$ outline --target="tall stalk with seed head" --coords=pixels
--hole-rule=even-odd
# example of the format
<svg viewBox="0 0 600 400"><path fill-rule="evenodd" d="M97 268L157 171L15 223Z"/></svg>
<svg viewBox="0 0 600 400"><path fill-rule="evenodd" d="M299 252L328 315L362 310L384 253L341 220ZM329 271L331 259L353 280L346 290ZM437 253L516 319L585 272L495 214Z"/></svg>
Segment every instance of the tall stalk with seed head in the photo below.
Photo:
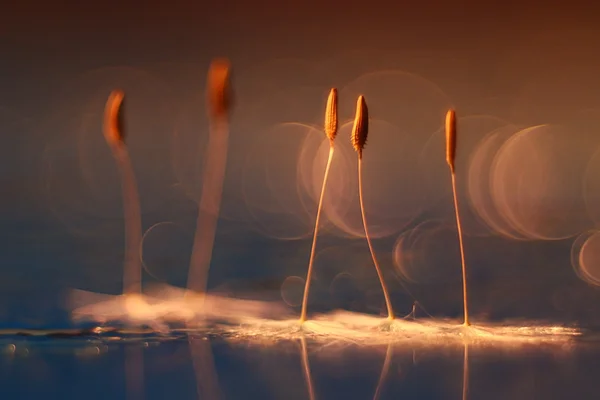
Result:
<svg viewBox="0 0 600 400"><path fill-rule="evenodd" d="M121 176L121 180L125 226L125 255L123 277L123 294L139 294L141 290L141 263L139 255L142 238L141 215L138 191L134 173L125 140L124 124L123 117L124 93L120 90L115 90L110 94L105 107L103 130L105 139L111 149Z"/></svg>
<svg viewBox="0 0 600 400"><path fill-rule="evenodd" d="M125 141L124 118L124 93L120 90L114 90L108 98L105 108L103 128L105 140L111 149L121 176L125 230L125 255L123 275L123 294L133 299L141 294L142 272L140 254L142 239L141 212L138 191L135 176ZM140 399L144 397L143 355L142 349L130 348L126 350L125 361L125 375L127 394L129 398Z"/></svg>
<svg viewBox="0 0 600 400"><path fill-rule="evenodd" d="M199 204L196 228L188 275L187 288L191 291L201 293L206 291L208 273L211 260L218 219L220 211L224 177L226 168L229 131L229 114L232 104L232 99L230 79L230 65L228 60L217 59L212 62L208 73L207 84L207 107L210 129L203 176L202 192Z"/></svg>
<svg viewBox="0 0 600 400"><path fill-rule="evenodd" d="M316 245L323 202L326 189L329 172L334 152L334 141L337 134L338 125L337 104L337 89L333 88L329 92L326 108L324 127L325 133L329 140L330 148L319 199L312 243L304 292L300 320L301 323L305 322L307 317L307 309L308 299L315 255Z"/></svg>
<svg viewBox="0 0 600 400"><path fill-rule="evenodd" d="M368 109L363 95L358 97L354 123L351 135L351 142L358 155L358 184L359 198L362 220L366 239L371 255L383 292L388 313L388 320L393 320L395 316L381 269L378 262L373 248L368 230L368 225L366 220L363 196L362 157L364 148L367 140L369 125Z"/></svg>
<svg viewBox="0 0 600 400"><path fill-rule="evenodd" d="M456 118L454 110L449 110L446 115L445 127L446 129L446 160L450 169L454 204L455 213L461 259L463 294L464 320L464 325L469 326L470 324L468 311L467 290L466 269L465 256L463 242L462 228L459 215L457 195L455 166L456 148L457 137L456 130Z"/></svg>
<svg viewBox="0 0 600 400"><path fill-rule="evenodd" d="M196 227L187 283L188 292L206 293L208 275L214 243L221 202L223 184L226 168L229 131L229 116L232 103L230 62L224 59L215 59L211 64L208 72L206 97L209 122L209 138L206 153L206 161L204 167L202 191L199 203ZM188 342L192 355L194 370L196 374L198 395L203 398L217 399L222 396L218 388L218 380L210 347L201 341L196 340L189 336Z"/></svg>

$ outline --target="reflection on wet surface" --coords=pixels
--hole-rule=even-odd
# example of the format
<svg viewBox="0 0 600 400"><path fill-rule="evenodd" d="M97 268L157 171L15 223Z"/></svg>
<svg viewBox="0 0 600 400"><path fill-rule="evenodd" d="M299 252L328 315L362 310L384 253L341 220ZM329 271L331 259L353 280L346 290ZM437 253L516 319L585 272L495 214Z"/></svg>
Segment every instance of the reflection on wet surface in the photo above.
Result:
<svg viewBox="0 0 600 400"><path fill-rule="evenodd" d="M342 340L317 341L302 337L269 342L210 335L175 333L168 335L113 333L109 334L62 338L5 334L0 339L0 369L2 398L99 399L160 399L165 398L188 399L338 399L390 399L394 398L445 399L525 399L594 398L596 391L596 377L600 369L595 361L600 353L598 344L578 340L567 343L524 343L520 346L507 346L495 344L469 344L457 341L431 346L425 342L401 343L357 344Z"/></svg>

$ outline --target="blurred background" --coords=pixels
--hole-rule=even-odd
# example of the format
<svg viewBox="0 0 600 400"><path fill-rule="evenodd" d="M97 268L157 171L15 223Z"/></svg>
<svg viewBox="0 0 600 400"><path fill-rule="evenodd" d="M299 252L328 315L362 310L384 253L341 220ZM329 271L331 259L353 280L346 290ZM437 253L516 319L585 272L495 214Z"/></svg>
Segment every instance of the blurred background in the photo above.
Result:
<svg viewBox="0 0 600 400"><path fill-rule="evenodd" d="M460 264L449 173L445 160L443 121L448 107L458 110L457 180L460 210L464 225L472 320L523 318L597 325L600 312L600 235L595 232L600 216L600 65L598 16L586 4L524 1L355 2L201 1L192 3L175 0L158 5L108 1L95 3L25 1L6 6L0 16L0 132L2 140L0 215L0 327L48 328L70 326L67 297L72 289L119 295L122 287L124 236L120 182L117 167L101 133L104 104L112 88L122 88L127 95L126 124L130 152L139 187L145 236L142 249L146 283L159 282L185 287L208 135L204 98L206 72L213 56L231 59L235 92L224 193L208 288L236 296L281 301L298 310L328 145L322 129L325 100L330 87L339 88L341 125L326 198L311 295L312 311L340 308L376 314L384 311L384 301L363 235L358 205L356 156L348 139L357 95L366 95L372 124L364 157L366 211L377 252L391 289L397 314L408 314L416 300L433 316L458 317L462 311Z"/></svg>

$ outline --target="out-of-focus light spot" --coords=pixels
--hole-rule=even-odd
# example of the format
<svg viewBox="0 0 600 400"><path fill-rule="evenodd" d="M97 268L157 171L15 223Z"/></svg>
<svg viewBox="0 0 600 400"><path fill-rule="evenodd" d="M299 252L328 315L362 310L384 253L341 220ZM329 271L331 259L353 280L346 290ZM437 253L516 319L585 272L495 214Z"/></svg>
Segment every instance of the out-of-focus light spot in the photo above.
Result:
<svg viewBox="0 0 600 400"><path fill-rule="evenodd" d="M406 71L392 69L366 73L360 76L340 89L340 100L339 107L341 119L352 118L354 114L354 104L358 95L364 95L368 102L372 118L386 121L396 127L402 132L423 142L441 127L443 119L436 116L443 116L452 105L450 98L434 83L423 77Z"/></svg>
<svg viewBox="0 0 600 400"><path fill-rule="evenodd" d="M305 279L297 276L288 276L284 281L281 286L281 296L284 302L291 307L299 306L302 302L303 292L304 294Z"/></svg>
<svg viewBox="0 0 600 400"><path fill-rule="evenodd" d="M589 225L582 196L581 180L572 178L582 175L587 160L581 159L576 135L558 126L542 125L525 129L517 133L505 142L497 154L491 168L491 191L494 201L495 207L512 229L529 239L554 240L568 238L582 231Z"/></svg>
<svg viewBox="0 0 600 400"><path fill-rule="evenodd" d="M395 126L385 121L374 119L370 119L369 136L363 157L363 193L370 236L379 238L391 235L404 228L422 210L422 190L419 173L415 173L418 153L415 141ZM364 229L362 223L358 198L358 183L357 156L348 139L353 123L346 123L341 128L335 143L335 151L323 207L327 218L344 236L357 237L364 237ZM323 155L314 160L320 166L314 170L322 171L324 167ZM320 152L324 153L323 147Z"/></svg>
<svg viewBox="0 0 600 400"><path fill-rule="evenodd" d="M457 240L457 232L454 226L438 221L429 220L422 223L399 236L394 247L393 256L394 262L398 275L402 280L414 283L456 282L460 280L460 258Z"/></svg>
<svg viewBox="0 0 600 400"><path fill-rule="evenodd" d="M504 215L497 209L495 199L491 188L492 168L498 152L506 141L520 129L512 125L508 125L492 131L485 136L471 155L468 168L467 185L469 203L476 213L484 222L493 231L514 239L524 239L524 236L518 232L504 219Z"/></svg>
<svg viewBox="0 0 600 400"><path fill-rule="evenodd" d="M74 354L78 357L84 358L93 357L97 356L101 354L101 349L97 346L89 346L91 347L86 347L81 349L77 349Z"/></svg>
<svg viewBox="0 0 600 400"><path fill-rule="evenodd" d="M580 235L574 242L572 246L571 256L571 260L574 270L578 277L587 283L594 286L600 286L600 231L589 231Z"/></svg>
<svg viewBox="0 0 600 400"><path fill-rule="evenodd" d="M598 147L594 154L591 156L583 177L583 194L588 214L593 221L597 226L600 225L600 150ZM599 124L597 129L600 129L600 124ZM594 132L596 136L598 132Z"/></svg>
<svg viewBox="0 0 600 400"><path fill-rule="evenodd" d="M141 259L143 267L147 273L159 281L168 282L176 282L183 285L186 282L193 239L193 232L176 223L167 221L152 225L143 235L141 249Z"/></svg>
<svg viewBox="0 0 600 400"><path fill-rule="evenodd" d="M12 356L13 355L15 354L17 348L15 344L10 344L5 347L5 353Z"/></svg>
<svg viewBox="0 0 600 400"><path fill-rule="evenodd" d="M302 180L304 176L298 167L303 147L307 140L320 142L326 139L323 132L310 126L298 123L279 124L263 133L257 135L252 147L248 149L242 185L245 202L256 229L267 236L279 239L297 239L307 237L312 234L316 212L316 205L311 193L307 193Z"/></svg>
<svg viewBox="0 0 600 400"><path fill-rule="evenodd" d="M480 151L490 133L507 126L508 122L496 117L485 115L461 116L459 113L457 121L457 148L455 164L457 187L463 232L469 235L488 236L492 231L477 215L472 204L469 194L472 185L477 186L472 190L489 192L485 185L478 186L481 182L469 181L470 173L475 172L480 179L485 172L480 165L470 166L481 161L476 156ZM449 169L444 156L446 149L445 129L440 129L432 135L425 144L419 157L419 173L423 175L420 186L422 191L423 207L429 210L437 207L440 202L447 206L439 213L453 217L450 207L452 206L452 193Z"/></svg>

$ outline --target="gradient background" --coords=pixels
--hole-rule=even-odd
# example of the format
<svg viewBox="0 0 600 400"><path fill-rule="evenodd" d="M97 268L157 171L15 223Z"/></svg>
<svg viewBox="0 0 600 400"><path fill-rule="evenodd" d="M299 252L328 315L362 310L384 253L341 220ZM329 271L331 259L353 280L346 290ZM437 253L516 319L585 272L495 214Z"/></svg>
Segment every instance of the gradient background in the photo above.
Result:
<svg viewBox="0 0 600 400"><path fill-rule="evenodd" d="M2 138L0 217L0 326L45 327L68 325L66 298L71 288L116 294L120 291L123 234L118 177L99 125L104 102L113 87L123 87L128 93L128 117L131 152L140 187L145 230L162 221L176 222L178 231L158 231L149 258L154 279L184 286L195 213L192 200L198 196L203 144L206 133L203 93L207 66L214 56L227 56L234 66L237 105L232 126L227 182L209 286L276 299L286 276L303 276L310 244L307 240L280 240L307 236L312 213L302 211L302 204L313 204L293 197L295 166L286 154L300 151L300 141L286 138L292 128L277 126L281 121L320 125L326 93L331 86L346 88L340 106L343 121L352 118L355 94L370 90L371 115L396 126L413 141L401 151L382 153L380 160L390 160L371 176L388 172L377 192L394 218L382 215L383 227L396 226L376 244L389 275L399 313L409 313L413 300L402 291L392 257L397 237L422 222L434 220L450 226L453 216L443 161L443 143L432 144L447 108L454 105L460 117L484 115L472 128L473 142L495 128L494 121L525 127L548 123L565 125L557 136L571 145L561 164L574 166L551 191L535 197L535 204L549 207L533 227L548 227L557 214L565 220L549 228L553 240L512 240L488 228L474 228L466 249L471 262L473 318L541 318L595 324L600 299L595 289L578 279L571 266L570 253L574 237L595 226L594 191L585 195L567 183L589 179L600 166L594 157L600 125L600 71L598 13L575 2L473 2L297 2L168 2L154 7L114 2L90 3L25 1L5 7L0 16L0 131ZM314 293L315 308L343 307L377 313L382 303L363 240L333 233L323 239L324 254ZM460 280L456 244L450 230L419 251L439 255L424 262L434 271L446 268L438 278L409 284L412 292L433 315L458 316L461 311ZM263 181L246 183L243 172L260 161L247 161L250 149L282 170L272 187L289 188L280 201L291 206L283 217L256 206L274 201ZM384 70L404 71L382 84L355 80L364 74ZM331 284L340 273L347 272L354 277L336 287L334 297ZM386 148L371 133L372 147ZM287 285L283 292L293 295L298 286ZM423 167L423 160L436 159L432 167Z"/></svg>

